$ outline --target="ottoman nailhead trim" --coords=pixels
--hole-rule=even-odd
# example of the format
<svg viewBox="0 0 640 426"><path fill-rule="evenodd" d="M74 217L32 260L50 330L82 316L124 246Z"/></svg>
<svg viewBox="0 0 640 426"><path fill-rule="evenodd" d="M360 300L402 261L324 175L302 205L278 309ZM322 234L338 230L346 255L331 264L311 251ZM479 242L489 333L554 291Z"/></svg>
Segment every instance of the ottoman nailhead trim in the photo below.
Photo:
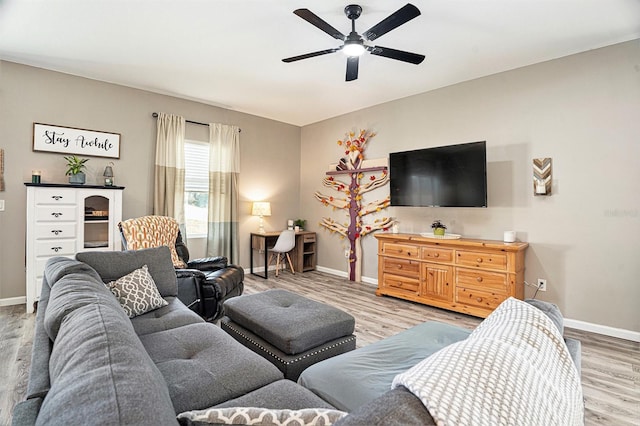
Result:
<svg viewBox="0 0 640 426"><path fill-rule="evenodd" d="M242 337L258 348L262 351L266 353L276 360L282 364L287 365L293 364L299 361L325 351L345 344L355 340L355 336L351 336L346 340L340 342L324 348L304 355L304 356L296 358L292 360L286 361L281 358L277 355L272 352L246 334L239 330L233 327L230 322L224 323L225 327L232 331L236 334Z"/></svg>

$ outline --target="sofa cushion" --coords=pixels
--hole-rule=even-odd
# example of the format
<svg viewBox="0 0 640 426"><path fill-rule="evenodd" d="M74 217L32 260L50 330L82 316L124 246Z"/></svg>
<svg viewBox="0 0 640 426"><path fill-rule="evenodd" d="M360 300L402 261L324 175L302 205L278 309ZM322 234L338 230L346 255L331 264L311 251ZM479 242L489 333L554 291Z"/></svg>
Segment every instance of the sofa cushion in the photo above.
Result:
<svg viewBox="0 0 640 426"><path fill-rule="evenodd" d="M177 280L175 270L172 263L169 248L164 246L155 248L133 251L104 251L82 252L76 254L76 259L89 265L97 271L104 283L108 283L118 279L141 267L146 264L153 279L162 297L173 296L177 296Z"/></svg>
<svg viewBox="0 0 640 426"><path fill-rule="evenodd" d="M177 424L167 388L162 376L143 348L122 308L94 303L79 307L67 315L59 330L50 359L51 388L43 401L36 424L134 424L139 425Z"/></svg>
<svg viewBox="0 0 640 426"><path fill-rule="evenodd" d="M66 257L56 256L58 257L53 257L48 260L45 266L44 275L50 287L54 285L60 278L71 273L75 273L86 274L98 281L101 279L97 271L93 268L85 263Z"/></svg>
<svg viewBox="0 0 640 426"><path fill-rule="evenodd" d="M358 408L336 423L335 426L427 426L436 424L421 400L412 393L403 387L398 387L385 393L379 397Z"/></svg>
<svg viewBox="0 0 640 426"><path fill-rule="evenodd" d="M260 407L274 409L288 409L297 410L307 408L319 408L336 409L334 407L309 390L291 380L283 379L269 384L240 397L229 400L217 405L211 408L246 407Z"/></svg>
<svg viewBox="0 0 640 426"><path fill-rule="evenodd" d="M56 274L60 277L57 282L52 283L48 301L44 315L44 327L50 339L55 341L62 323L69 314L80 307L93 304L99 304L122 310L116 298L105 286L96 274L74 272L67 274ZM68 262L57 262L56 266L66 263L71 271L79 271L78 264L90 269L87 265L68 259Z"/></svg>
<svg viewBox="0 0 640 426"><path fill-rule="evenodd" d="M167 305L168 304L161 296L149 272L146 264L140 268L118 279L107 284L108 288L114 294L125 311L130 318L135 317Z"/></svg>
<svg viewBox="0 0 640 426"><path fill-rule="evenodd" d="M205 322L200 316L188 308L176 297L166 297L167 305L141 315L131 318L131 322L135 331L139 335L154 333L159 331L166 330L191 324L201 323Z"/></svg>
<svg viewBox="0 0 640 426"><path fill-rule="evenodd" d="M236 407L234 408L213 408L197 411L191 411L179 414L178 419L180 424L188 426L213 425L230 425L289 426L330 426L348 413L331 409L315 408L310 408L298 410L283 409L279 410L251 407Z"/></svg>
<svg viewBox="0 0 640 426"><path fill-rule="evenodd" d="M267 384L283 378L282 373L273 365L258 355L247 349L215 325L208 323L200 323L140 336L141 341L149 355L165 378L176 413L191 410L203 409L247 393Z"/></svg>

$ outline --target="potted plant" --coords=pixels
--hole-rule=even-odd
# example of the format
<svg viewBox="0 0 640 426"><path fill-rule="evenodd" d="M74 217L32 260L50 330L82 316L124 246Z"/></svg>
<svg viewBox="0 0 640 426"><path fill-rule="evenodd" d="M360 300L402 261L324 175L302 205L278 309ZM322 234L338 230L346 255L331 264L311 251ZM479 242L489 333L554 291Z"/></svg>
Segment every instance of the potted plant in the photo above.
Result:
<svg viewBox="0 0 640 426"><path fill-rule="evenodd" d="M446 227L440 220L435 220L432 224L431 226L433 230L434 235L438 235L443 236L445 235Z"/></svg>
<svg viewBox="0 0 640 426"><path fill-rule="evenodd" d="M82 171L86 167L85 163L89 160L87 159L82 159L75 155L71 156L65 156L64 158L67 162L67 169L65 175L69 175L69 184L84 184L86 179L85 173Z"/></svg>
<svg viewBox="0 0 640 426"><path fill-rule="evenodd" d="M298 227L299 230L304 230L304 227L306 223L306 220L302 219L296 219L294 222L294 226Z"/></svg>

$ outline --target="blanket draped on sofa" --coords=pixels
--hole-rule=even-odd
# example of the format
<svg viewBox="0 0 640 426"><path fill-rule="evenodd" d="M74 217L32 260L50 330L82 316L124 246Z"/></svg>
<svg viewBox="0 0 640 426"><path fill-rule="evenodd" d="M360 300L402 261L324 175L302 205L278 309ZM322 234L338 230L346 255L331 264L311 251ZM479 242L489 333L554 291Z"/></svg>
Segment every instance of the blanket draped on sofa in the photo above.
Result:
<svg viewBox="0 0 640 426"><path fill-rule="evenodd" d="M464 340L444 348L395 378L392 387L405 386L421 400L438 425L450 424L509 425L574 425L583 424L583 399L579 375L560 333L545 314L524 302L511 298L504 302Z"/></svg>

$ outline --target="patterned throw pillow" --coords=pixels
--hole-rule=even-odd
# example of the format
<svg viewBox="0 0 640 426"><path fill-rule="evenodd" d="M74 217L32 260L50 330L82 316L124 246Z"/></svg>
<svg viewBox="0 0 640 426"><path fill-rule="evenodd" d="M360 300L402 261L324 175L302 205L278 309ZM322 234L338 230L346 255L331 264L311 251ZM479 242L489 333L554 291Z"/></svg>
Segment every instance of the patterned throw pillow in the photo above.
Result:
<svg viewBox="0 0 640 426"><path fill-rule="evenodd" d="M107 286L116 297L128 316L131 318L159 308L168 305L168 304L161 296L153 279L148 270L146 263L144 266L115 281L108 283Z"/></svg>
<svg viewBox="0 0 640 426"><path fill-rule="evenodd" d="M281 410L246 407L236 407L232 408L209 409L183 412L176 417L182 425L198 426L203 425L247 425L270 426L328 426L332 425L348 413L336 410L317 408L312 408L297 410Z"/></svg>

